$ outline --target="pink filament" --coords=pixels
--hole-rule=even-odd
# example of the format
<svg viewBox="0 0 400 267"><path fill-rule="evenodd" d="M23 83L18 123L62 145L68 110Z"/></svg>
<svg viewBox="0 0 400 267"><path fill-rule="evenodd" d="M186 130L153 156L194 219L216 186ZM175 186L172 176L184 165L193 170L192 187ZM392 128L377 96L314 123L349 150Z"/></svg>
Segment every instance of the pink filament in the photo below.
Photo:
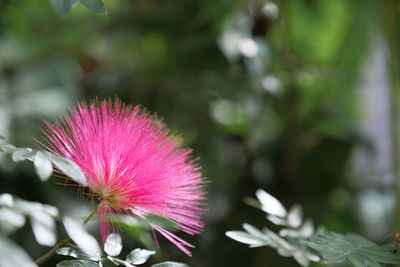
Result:
<svg viewBox="0 0 400 267"><path fill-rule="evenodd" d="M98 211L101 231L104 240L110 231L115 231L114 226L110 225L107 218L117 213L124 213L140 215L145 218L147 214L152 213L165 217L175 222L181 230L192 235L200 233L203 227L201 216L204 212L204 194L203 187L205 180L201 176L199 168L194 161L190 159L190 150L180 148L180 139L168 134L168 130L138 106L134 107L126 105L117 100L113 101L94 102L89 106L82 103L70 110L70 114L64 114L63 120L52 123L45 122L47 126L45 132L49 146L49 150L76 163L82 170L86 176L89 188L101 201ZM191 247L191 245L157 225L152 224L152 227L190 256L190 252L184 246Z"/></svg>

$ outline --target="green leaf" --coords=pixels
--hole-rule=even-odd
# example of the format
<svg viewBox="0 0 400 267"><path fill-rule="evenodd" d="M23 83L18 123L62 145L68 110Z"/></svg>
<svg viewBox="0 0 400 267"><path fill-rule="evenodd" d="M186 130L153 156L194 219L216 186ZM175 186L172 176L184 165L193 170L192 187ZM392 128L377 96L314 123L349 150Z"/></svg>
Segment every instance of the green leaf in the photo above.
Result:
<svg viewBox="0 0 400 267"><path fill-rule="evenodd" d="M6 141L6 137L5 137L1 135L0 136L0 143L4 143Z"/></svg>
<svg viewBox="0 0 400 267"><path fill-rule="evenodd" d="M261 205L259 201L253 198L249 197L245 197L243 200L246 204L255 208L260 209L261 209Z"/></svg>
<svg viewBox="0 0 400 267"><path fill-rule="evenodd" d="M155 254L157 252L138 248L136 248L127 255L126 260L128 262L131 264L136 265L144 264L148 259L150 256Z"/></svg>
<svg viewBox="0 0 400 267"><path fill-rule="evenodd" d="M10 208L6 207L2 207L1 209L0 207L0 233L3 233L10 234L16 230L17 229L21 227L25 224L25 217L14 210Z"/></svg>
<svg viewBox="0 0 400 267"><path fill-rule="evenodd" d="M102 0L79 0L82 5L83 5L89 10L95 13L100 14L106 15L107 14L107 10L105 5Z"/></svg>
<svg viewBox="0 0 400 267"><path fill-rule="evenodd" d="M279 200L272 196L272 195L261 189L256 190L256 196L260 203L261 203L261 207L263 211L269 214L280 217L284 217L288 214L285 208Z"/></svg>
<svg viewBox="0 0 400 267"><path fill-rule="evenodd" d="M311 219L306 219L302 226L301 227L295 228L284 228L279 231L279 235L283 237L299 238L303 238L303 239L311 237L314 233L314 225Z"/></svg>
<svg viewBox="0 0 400 267"><path fill-rule="evenodd" d="M12 207L14 204L14 200L11 194L5 193L1 194L0 195L0 206Z"/></svg>
<svg viewBox="0 0 400 267"><path fill-rule="evenodd" d="M303 211L301 206L297 204L296 203L289 211L287 217L288 225L293 228L297 228L298 227L302 224L303 216Z"/></svg>
<svg viewBox="0 0 400 267"><path fill-rule="evenodd" d="M35 267L37 266L26 252L20 247L11 240L3 236L0 236L0 266L21 267Z"/></svg>
<svg viewBox="0 0 400 267"><path fill-rule="evenodd" d="M108 236L104 245L104 250L108 255L113 256L118 256L120 253L122 249L122 243L121 236L113 233L109 235Z"/></svg>
<svg viewBox="0 0 400 267"><path fill-rule="evenodd" d="M228 231L226 232L226 236L227 236L235 240L235 241L247 244L251 247L253 247L266 246L271 245L271 241L269 237L264 233L259 230L250 224L245 223L244 222L243 227L247 232L241 231Z"/></svg>
<svg viewBox="0 0 400 267"><path fill-rule="evenodd" d="M0 144L0 152L12 153L13 152L17 149L16 148L14 145L10 144Z"/></svg>
<svg viewBox="0 0 400 267"><path fill-rule="evenodd" d="M303 241L304 244L321 253L322 257L329 263L338 263L347 259L357 267L367 267L369 266L374 267L381 266L381 263L392 264L396 264L400 262L400 255L395 254L395 246L391 244L388 244L380 246L359 236L354 234L342 235L335 233L326 232L314 236L308 241Z"/></svg>
<svg viewBox="0 0 400 267"><path fill-rule="evenodd" d="M268 244L269 243L265 240L257 237L255 237L243 231L228 231L224 234L226 234L226 236L238 242L242 243L247 244L253 247L258 246L264 246Z"/></svg>
<svg viewBox="0 0 400 267"><path fill-rule="evenodd" d="M79 0L50 0L51 3L54 9L59 16L66 16L76 5L78 1Z"/></svg>
<svg viewBox="0 0 400 267"><path fill-rule="evenodd" d="M43 182L47 180L51 175L53 171L53 168L51 163L49 159L45 156L43 152L39 151L34 155L33 159L36 172L39 177Z"/></svg>
<svg viewBox="0 0 400 267"><path fill-rule="evenodd" d="M12 154L12 160L15 162L17 162L25 160L32 156L33 152L32 153L32 149L28 148L17 148Z"/></svg>
<svg viewBox="0 0 400 267"><path fill-rule="evenodd" d="M64 226L68 234L71 238L78 246L81 250L89 256L96 258L100 258L101 254L100 248L95 238L85 231L82 223L68 217L64 217L63 222Z"/></svg>
<svg viewBox="0 0 400 267"><path fill-rule="evenodd" d="M65 260L55 265L58 267L99 267L100 265L96 262L85 260Z"/></svg>
<svg viewBox="0 0 400 267"><path fill-rule="evenodd" d="M310 249L296 239L292 238L286 240L281 237L275 233L265 228L261 231L255 227L244 222L243 227L247 232L241 231L230 231L226 232L227 236L239 242L247 244L251 247L269 246L275 248L280 255L286 257L293 257L300 265L304 266L308 266L310 261L318 261L321 259L319 257L310 251Z"/></svg>
<svg viewBox="0 0 400 267"><path fill-rule="evenodd" d="M54 221L52 217L46 213L44 212L38 213L40 212L36 212L36 213L31 214L30 219L33 232L36 239L39 244L46 246L54 246L56 242L56 226Z"/></svg>
<svg viewBox="0 0 400 267"><path fill-rule="evenodd" d="M56 253L60 255L69 256L80 259L89 260L97 260L96 258L88 256L88 255L78 248L64 247L63 248L57 249Z"/></svg>
<svg viewBox="0 0 400 267"><path fill-rule="evenodd" d="M166 262L160 263L152 265L150 266L153 267L190 267L186 264L176 262L168 261Z"/></svg>
<svg viewBox="0 0 400 267"><path fill-rule="evenodd" d="M61 171L66 175L78 183L84 186L87 186L87 183L86 178L80 168L73 162L69 160L54 154L46 151L42 151L49 160Z"/></svg>
<svg viewBox="0 0 400 267"><path fill-rule="evenodd" d="M59 215L59 212L57 208L53 206L37 202L33 202L27 201L22 199L14 198L14 202L15 202L14 206L17 211L21 213L28 214L32 216L36 216L37 214L41 214L43 213L50 216L55 217Z"/></svg>

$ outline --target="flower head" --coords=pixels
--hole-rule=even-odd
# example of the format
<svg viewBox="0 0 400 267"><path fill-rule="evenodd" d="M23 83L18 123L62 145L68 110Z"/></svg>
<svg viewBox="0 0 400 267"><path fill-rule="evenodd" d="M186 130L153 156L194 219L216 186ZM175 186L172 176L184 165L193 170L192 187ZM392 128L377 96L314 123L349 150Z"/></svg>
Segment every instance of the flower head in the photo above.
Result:
<svg viewBox="0 0 400 267"><path fill-rule="evenodd" d="M203 225L200 217L204 211L203 205L204 195L203 189L204 181L195 162L190 159L191 150L180 148L180 139L169 134L167 129L152 116L139 107L133 107L122 103L117 99L113 101L94 102L89 106L82 103L70 110L70 114L65 114L63 120L52 123L46 122L47 128L44 132L47 138L49 150L76 163L82 170L86 177L89 189L100 201L97 213L99 218L103 241L113 226L108 223L111 215L124 213L144 218L151 213L162 216L176 223L177 227L189 234L197 234L201 232ZM151 224L152 227L185 252L190 255L187 246L193 246L156 224Z"/></svg>

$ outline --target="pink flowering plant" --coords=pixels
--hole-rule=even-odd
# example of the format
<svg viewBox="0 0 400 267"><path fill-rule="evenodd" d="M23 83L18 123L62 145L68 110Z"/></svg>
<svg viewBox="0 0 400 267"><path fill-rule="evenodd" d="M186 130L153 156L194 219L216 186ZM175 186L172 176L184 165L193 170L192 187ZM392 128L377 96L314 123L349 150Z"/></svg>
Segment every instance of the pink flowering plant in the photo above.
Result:
<svg viewBox="0 0 400 267"><path fill-rule="evenodd" d="M191 157L191 150L181 147L181 138L171 134L162 122L139 106L133 107L116 100L94 101L89 105L80 102L58 121L45 123L45 141L38 141L42 150L36 151L29 148L17 148L1 139L0 151L10 153L14 161L29 160L33 161L37 173L42 181L46 181L53 172L53 164L56 171L65 181L65 185L78 185L80 195L96 201L93 211L82 221L69 217L62 217L63 224L69 237L56 244L54 220L60 216L57 208L37 203L23 202L8 194L1 195L0 212L6 209L15 213L22 219L16 226L15 220L10 220L12 231L23 225L26 217L39 217L36 228L32 225L34 232L39 233L38 227L45 228L48 238L37 237L39 243L54 247L51 251L33 262L23 250L19 250L26 266L38 266L56 253L77 258L61 262L56 266L102 266L111 262L117 265L134 266L143 264L155 251L138 248L127 255L126 259L117 258L122 249L119 222L141 222L152 234L157 245L157 232L190 256L192 245L166 228L162 222L166 221L177 229L191 235L199 234L204 226L201 217L205 210L204 179L199 171L199 167ZM83 226L93 219L98 221L105 253L103 253L96 239L87 232ZM166 262L155 266L186 266L180 263ZM40 216L28 207L35 205L42 207ZM21 266L21 260L10 257L9 262L17 266ZM47 219L47 225L40 220L44 213ZM24 203L25 208L16 208L20 203ZM12 242L9 238L0 242ZM153 220L154 216L163 220Z"/></svg>

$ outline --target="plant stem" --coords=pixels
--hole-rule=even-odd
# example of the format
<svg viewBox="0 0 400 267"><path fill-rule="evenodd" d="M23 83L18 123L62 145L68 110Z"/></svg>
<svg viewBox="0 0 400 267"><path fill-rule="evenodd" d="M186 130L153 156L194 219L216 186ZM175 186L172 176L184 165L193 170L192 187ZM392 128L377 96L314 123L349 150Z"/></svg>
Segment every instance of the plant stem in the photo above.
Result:
<svg viewBox="0 0 400 267"><path fill-rule="evenodd" d="M85 219L83 223L84 223L85 226L92 218L96 213L98 208L98 206L96 206L96 208L92 210L92 211Z"/></svg>
<svg viewBox="0 0 400 267"><path fill-rule="evenodd" d="M62 247L70 241L70 238L67 238L58 243L55 247L39 258L34 262L38 265L39 265L46 261L54 255L58 249Z"/></svg>
<svg viewBox="0 0 400 267"><path fill-rule="evenodd" d="M36 264L39 265L51 258L56 252L59 248L63 247L70 242L71 242L71 240L70 238L66 238L55 245L56 246L35 261ZM91 220L96 213L98 208L98 206L96 206L96 208L92 210L90 214L86 217L83 223L85 225Z"/></svg>

